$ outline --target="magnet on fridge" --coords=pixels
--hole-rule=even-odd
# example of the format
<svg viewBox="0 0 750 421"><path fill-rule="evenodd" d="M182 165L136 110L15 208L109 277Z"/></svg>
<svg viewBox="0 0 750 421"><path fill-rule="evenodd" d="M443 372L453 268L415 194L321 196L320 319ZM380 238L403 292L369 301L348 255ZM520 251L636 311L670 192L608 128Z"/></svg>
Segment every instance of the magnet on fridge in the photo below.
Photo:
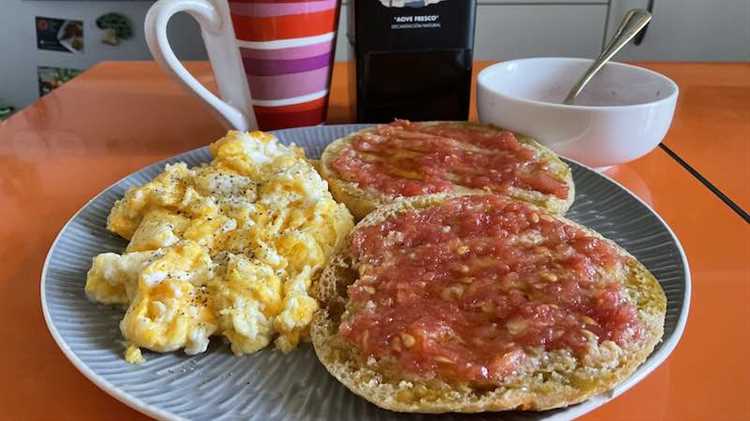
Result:
<svg viewBox="0 0 750 421"><path fill-rule="evenodd" d="M46 66L38 66L37 69L39 93L40 97L49 93L82 72L80 69Z"/></svg>
<svg viewBox="0 0 750 421"><path fill-rule="evenodd" d="M69 53L82 53L84 48L83 21L36 16L35 20L36 28L37 48L41 50L47 50L64 52Z"/></svg>
<svg viewBox="0 0 750 421"><path fill-rule="evenodd" d="M133 34L133 29L131 21L127 16L117 13L108 13L97 18L96 23L97 27L105 31L104 37L102 39L102 43L114 46L119 45L120 41L131 38Z"/></svg>

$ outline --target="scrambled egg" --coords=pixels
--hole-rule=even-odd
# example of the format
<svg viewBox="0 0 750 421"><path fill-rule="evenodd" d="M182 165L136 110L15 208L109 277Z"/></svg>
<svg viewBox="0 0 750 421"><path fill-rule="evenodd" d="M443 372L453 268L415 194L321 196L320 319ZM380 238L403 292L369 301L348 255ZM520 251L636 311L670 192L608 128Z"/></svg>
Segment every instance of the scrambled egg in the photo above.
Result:
<svg viewBox="0 0 750 421"><path fill-rule="evenodd" d="M308 336L308 328L318 303L308 295L311 283L354 225L347 209L333 200L325 182L305 159L302 149L282 145L271 135L256 131L251 133L232 132L210 146L213 162L193 169L182 163L167 165L163 173L147 184L128 190L123 199L116 202L108 218L108 229L130 241L124 254L105 253L95 257L86 282L85 292L94 301L129 306L119 328L128 343L125 358L132 363L143 362L140 346L159 353L183 349L188 354L204 353L212 335L222 335L230 342L232 351L237 355L252 353L273 343L286 353Z"/></svg>

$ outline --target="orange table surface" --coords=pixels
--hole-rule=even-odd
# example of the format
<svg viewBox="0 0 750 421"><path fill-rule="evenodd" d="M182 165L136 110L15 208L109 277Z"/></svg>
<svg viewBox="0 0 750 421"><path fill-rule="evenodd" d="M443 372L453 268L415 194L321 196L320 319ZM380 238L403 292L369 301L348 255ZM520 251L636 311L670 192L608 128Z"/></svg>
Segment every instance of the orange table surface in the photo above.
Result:
<svg viewBox="0 0 750 421"><path fill-rule="evenodd" d="M96 66L0 125L0 326L0 336L5 340L0 355L0 419L132 420L145 418L100 390L69 363L47 332L40 306L39 284L42 264L51 242L66 220L91 197L118 179L154 161L209 143L224 133L209 111L149 62L108 62ZM692 272L693 294L689 319L683 339L669 359L638 385L609 403L582 418L588 420L660 420L749 419L750 401L746 396L750 381L746 358L750 335L747 323L750 317L750 226L662 150L658 148L643 158L609 170L609 174L651 205L675 231L686 250ZM722 110L701 107L700 93L713 94L710 89L695 92L696 98L681 103L674 127L691 127L698 118L750 137L747 125ZM344 63L338 65L334 73L330 120L341 122L350 119ZM190 63L189 67L203 82L213 83L207 63ZM689 75L692 64L663 64L659 69ZM673 145L688 144L690 134L678 129L668 137ZM724 167L726 174L741 177L749 162L739 162L745 165ZM731 162L734 149L717 147L714 156ZM750 92L744 90L743 102L750 103ZM714 65L715 73L722 74L723 65ZM712 79L700 81L707 87ZM716 138L718 147L724 139Z"/></svg>
<svg viewBox="0 0 750 421"><path fill-rule="evenodd" d="M750 63L697 63L686 65L677 65L666 63L649 63L644 66L668 76L676 82L680 89L676 114L672 127L663 142L731 199L746 211L750 211L750 125Z"/></svg>

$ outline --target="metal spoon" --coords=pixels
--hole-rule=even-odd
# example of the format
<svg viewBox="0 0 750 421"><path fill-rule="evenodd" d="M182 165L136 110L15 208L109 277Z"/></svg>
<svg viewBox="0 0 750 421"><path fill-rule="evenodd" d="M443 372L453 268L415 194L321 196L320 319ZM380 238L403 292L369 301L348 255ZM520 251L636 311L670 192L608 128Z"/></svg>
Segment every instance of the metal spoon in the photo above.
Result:
<svg viewBox="0 0 750 421"><path fill-rule="evenodd" d="M562 104L572 105L576 97L599 70L622 48L651 20L652 16L649 12L643 9L631 9L625 15L617 30L610 41L600 54L570 91L564 100Z"/></svg>

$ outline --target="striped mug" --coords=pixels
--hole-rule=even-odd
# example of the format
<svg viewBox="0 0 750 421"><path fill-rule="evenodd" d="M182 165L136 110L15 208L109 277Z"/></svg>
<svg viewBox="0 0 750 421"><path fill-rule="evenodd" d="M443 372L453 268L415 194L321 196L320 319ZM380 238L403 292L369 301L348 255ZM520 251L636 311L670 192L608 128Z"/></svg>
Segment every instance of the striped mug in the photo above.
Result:
<svg viewBox="0 0 750 421"><path fill-rule="evenodd" d="M146 17L145 30L147 44L156 61L190 91L210 106L228 127L240 130L262 129L267 130L320 124L325 121L333 61L340 0L159 0L150 9ZM207 89L188 72L176 57L169 44L167 36L167 24L172 15L184 11L193 16L200 25L202 35L217 84L220 98Z"/></svg>

